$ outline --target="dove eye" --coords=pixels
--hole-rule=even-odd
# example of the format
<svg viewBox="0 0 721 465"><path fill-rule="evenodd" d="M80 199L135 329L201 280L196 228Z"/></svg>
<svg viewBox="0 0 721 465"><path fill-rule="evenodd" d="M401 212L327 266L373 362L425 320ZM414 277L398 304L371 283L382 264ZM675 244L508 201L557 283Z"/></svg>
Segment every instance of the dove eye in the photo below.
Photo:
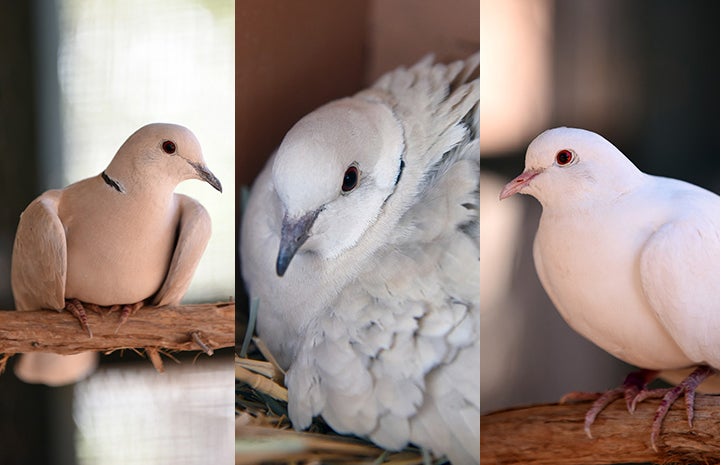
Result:
<svg viewBox="0 0 721 465"><path fill-rule="evenodd" d="M169 140L167 140L162 143L162 148L164 152L171 155L175 153L176 149L176 144Z"/></svg>
<svg viewBox="0 0 721 465"><path fill-rule="evenodd" d="M564 166L570 164L574 159L574 154L569 150L565 149L560 151L556 155L556 163L560 166Z"/></svg>
<svg viewBox="0 0 721 465"><path fill-rule="evenodd" d="M359 177L359 171L356 165L351 165L346 170L343 178L342 189L342 193L347 193L353 190L357 186Z"/></svg>

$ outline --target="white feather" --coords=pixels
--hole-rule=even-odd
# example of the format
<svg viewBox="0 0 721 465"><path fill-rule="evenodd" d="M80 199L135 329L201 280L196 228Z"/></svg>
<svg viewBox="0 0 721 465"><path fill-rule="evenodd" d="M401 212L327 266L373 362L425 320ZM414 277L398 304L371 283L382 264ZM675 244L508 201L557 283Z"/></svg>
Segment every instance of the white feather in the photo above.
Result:
<svg viewBox="0 0 721 465"><path fill-rule="evenodd" d="M673 370L701 364L719 368L719 196L683 181L647 175L641 172L614 146L597 134L580 129L558 128L543 132L528 147L525 172L508 184L502 193L502 198L517 192L533 195L542 203L543 211L534 246L534 259L540 280L560 313L575 330L614 356L639 367L657 370ZM575 157L573 162L561 167L554 160L560 150L570 150Z"/></svg>
<svg viewBox="0 0 721 465"><path fill-rule="evenodd" d="M456 458L458 464L478 462L480 408L480 359L466 354L478 353L479 295L478 196L479 169L478 120L478 56L443 66L429 57L409 69L400 68L383 76L368 90L324 106L302 119L290 132L255 183L242 224L241 253L243 276L252 298L259 298L258 331L283 366L288 367L289 413L295 428L307 428L313 416L320 415L336 430L369 437L381 446L397 450L410 442ZM281 278L275 271L283 224L296 225L310 214L318 215ZM340 189L347 167L358 166L361 182L348 194ZM460 405L456 412L445 412L446 407Z"/></svg>

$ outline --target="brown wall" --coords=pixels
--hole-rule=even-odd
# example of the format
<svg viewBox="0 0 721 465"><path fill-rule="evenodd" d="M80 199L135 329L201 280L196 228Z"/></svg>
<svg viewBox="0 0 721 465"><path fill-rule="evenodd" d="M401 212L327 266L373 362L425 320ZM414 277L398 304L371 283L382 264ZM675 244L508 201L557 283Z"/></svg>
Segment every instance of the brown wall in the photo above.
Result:
<svg viewBox="0 0 721 465"><path fill-rule="evenodd" d="M370 26L368 32L369 53L366 76L368 84L387 71L401 65L412 64L432 51L439 61L447 62L468 57L479 49L479 26L480 4L479 0L372 0L371 5Z"/></svg>
<svg viewBox="0 0 721 465"><path fill-rule="evenodd" d="M278 145L289 128L304 115L330 100L355 93L383 73L400 65L409 65L431 51L444 61L466 57L478 49L479 4L477 0L305 0L236 0L236 181L238 186L250 185L267 158Z"/></svg>
<svg viewBox="0 0 721 465"><path fill-rule="evenodd" d="M368 2L364 0L308 0L300 1L278 0L236 0L236 182L239 186L250 185L265 161L291 126L304 115L326 102L353 93L362 87L365 36Z"/></svg>

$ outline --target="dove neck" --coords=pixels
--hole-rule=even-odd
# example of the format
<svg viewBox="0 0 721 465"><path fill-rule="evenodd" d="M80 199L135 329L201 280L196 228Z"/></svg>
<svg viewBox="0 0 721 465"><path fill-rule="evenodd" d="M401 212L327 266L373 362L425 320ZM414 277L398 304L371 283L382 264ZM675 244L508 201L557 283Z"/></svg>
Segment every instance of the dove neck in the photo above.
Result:
<svg viewBox="0 0 721 465"><path fill-rule="evenodd" d="M610 176L599 179L590 176L586 178L582 189L551 190L537 196L537 198L543 207L544 211L553 211L557 210L567 212L582 211L613 203L642 187L648 176L631 164L629 169L620 176Z"/></svg>
<svg viewBox="0 0 721 465"><path fill-rule="evenodd" d="M603 182L594 183L592 192L596 199L602 200L613 201L629 193L634 191L643 185L647 177L647 175L639 170L635 165L626 159L627 164L622 174L605 177Z"/></svg>
<svg viewBox="0 0 721 465"><path fill-rule="evenodd" d="M156 198L170 196L176 187L177 183L170 182L166 179L158 177L148 170L128 169L123 169L124 167L114 166L112 162L105 171L103 171L100 176L104 182L120 194L129 195L129 196L152 197Z"/></svg>

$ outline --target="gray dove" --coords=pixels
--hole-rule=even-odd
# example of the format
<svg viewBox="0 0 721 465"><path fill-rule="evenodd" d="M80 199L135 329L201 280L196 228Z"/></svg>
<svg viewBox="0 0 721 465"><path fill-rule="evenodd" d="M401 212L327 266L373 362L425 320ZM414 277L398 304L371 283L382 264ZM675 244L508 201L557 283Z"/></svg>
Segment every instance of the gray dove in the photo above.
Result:
<svg viewBox="0 0 721 465"><path fill-rule="evenodd" d="M479 229L478 54L445 66L426 58L409 69L400 68L386 74L367 90L322 106L296 123L254 183L242 224L241 243L242 272L251 300L258 300L258 333L285 370L289 395L289 415L296 429L308 428L314 416L322 416L335 431L367 437L382 447L397 450L411 443L448 457L456 465L480 462Z"/></svg>
<svg viewBox="0 0 721 465"><path fill-rule="evenodd" d="M534 243L534 261L541 283L563 318L578 332L614 356L644 370L629 375L623 385L599 398L587 415L585 428L588 435L597 414L611 401L624 396L631 413L639 401L652 396L664 396L651 428L651 445L655 450L663 419L673 402L682 394L686 396L689 426L693 416L693 401L696 387L719 369L719 196L702 188L679 180L649 175L642 172L606 139L590 131L563 127L549 130L538 136L528 147L524 172L506 185L500 195L501 200L517 193L532 195L542 204L543 210ZM649 391L645 385L663 371L689 370L693 372L675 388Z"/></svg>
<svg viewBox="0 0 721 465"><path fill-rule="evenodd" d="M174 305L180 303L210 237L211 221L206 209L193 198L172 192L180 182L190 179L203 180L222 193L221 183L206 166L198 139L186 128L178 125L157 123L143 126L126 140L108 166L101 174L75 183L63 189L47 191L32 202L21 215L15 239L12 259L11 282L17 310L50 309L70 311L88 331L85 308L122 305L125 317L147 302L157 305ZM66 356L44 353L23 354L16 368L17 376L28 382L58 385L73 382L89 373L97 360L95 352Z"/></svg>

